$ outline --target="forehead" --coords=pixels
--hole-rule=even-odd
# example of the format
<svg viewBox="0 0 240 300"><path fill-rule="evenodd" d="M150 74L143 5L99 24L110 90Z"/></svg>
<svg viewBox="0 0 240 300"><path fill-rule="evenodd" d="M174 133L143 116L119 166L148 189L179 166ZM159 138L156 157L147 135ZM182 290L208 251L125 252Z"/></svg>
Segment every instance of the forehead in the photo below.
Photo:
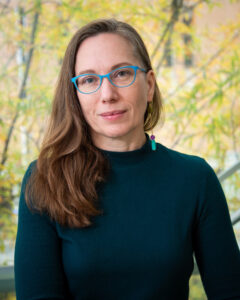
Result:
<svg viewBox="0 0 240 300"><path fill-rule="evenodd" d="M90 37L83 41L79 48L77 52L75 70L77 73L83 69L104 69L110 68L115 65L127 62L131 64L138 64L138 60L134 52L134 47L127 39L123 37L118 34L112 33L102 33L95 36Z"/></svg>

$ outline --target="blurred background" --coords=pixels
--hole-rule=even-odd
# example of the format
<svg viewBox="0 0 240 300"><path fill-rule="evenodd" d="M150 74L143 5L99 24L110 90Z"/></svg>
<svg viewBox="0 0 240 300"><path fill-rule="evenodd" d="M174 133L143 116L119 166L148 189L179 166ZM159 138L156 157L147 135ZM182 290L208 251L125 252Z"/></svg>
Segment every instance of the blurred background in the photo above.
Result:
<svg viewBox="0 0 240 300"><path fill-rule="evenodd" d="M165 122L154 129L157 141L175 150L204 157L215 170L224 188L236 236L240 246L240 61L240 0L223 0L219 1L209 0L100 0L36 0L32 1L0 0L0 184L0 300L15 299L13 278L13 260L18 214L18 203L22 177L29 163L37 158L45 128L51 108L51 103L58 75L66 47L72 36L77 29L88 22L97 18L108 18L112 17L128 22L136 28L144 39L151 57L154 69L164 101L165 111ZM207 299L196 267L190 282L190 300L202 300Z"/></svg>

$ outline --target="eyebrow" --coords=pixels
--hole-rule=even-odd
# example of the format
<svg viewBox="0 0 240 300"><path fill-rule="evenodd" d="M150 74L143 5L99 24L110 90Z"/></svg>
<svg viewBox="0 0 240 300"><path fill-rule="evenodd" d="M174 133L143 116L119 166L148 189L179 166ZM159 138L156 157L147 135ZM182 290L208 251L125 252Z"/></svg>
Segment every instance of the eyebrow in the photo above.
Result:
<svg viewBox="0 0 240 300"><path fill-rule="evenodd" d="M118 68L122 66L131 66L134 64L127 62L122 62L117 64L116 64L111 67L111 71L110 72L113 70ZM84 74L90 74L88 73L93 74L91 73L96 74L96 72L92 69L87 69L79 72L78 72L76 76Z"/></svg>

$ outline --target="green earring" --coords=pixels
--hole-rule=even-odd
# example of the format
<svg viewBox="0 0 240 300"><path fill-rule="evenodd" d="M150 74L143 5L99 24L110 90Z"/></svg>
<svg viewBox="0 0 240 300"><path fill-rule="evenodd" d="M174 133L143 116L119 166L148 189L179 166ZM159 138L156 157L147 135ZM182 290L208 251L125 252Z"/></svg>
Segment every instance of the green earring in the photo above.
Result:
<svg viewBox="0 0 240 300"><path fill-rule="evenodd" d="M152 134L150 138L151 140L151 146L153 151L156 151L156 147L155 136Z"/></svg>
<svg viewBox="0 0 240 300"><path fill-rule="evenodd" d="M150 138L151 140L151 147L153 151L156 151L156 147L155 136L153 134L153 132ZM148 114L149 114L151 115L153 110L152 105L152 103L149 103L148 108Z"/></svg>

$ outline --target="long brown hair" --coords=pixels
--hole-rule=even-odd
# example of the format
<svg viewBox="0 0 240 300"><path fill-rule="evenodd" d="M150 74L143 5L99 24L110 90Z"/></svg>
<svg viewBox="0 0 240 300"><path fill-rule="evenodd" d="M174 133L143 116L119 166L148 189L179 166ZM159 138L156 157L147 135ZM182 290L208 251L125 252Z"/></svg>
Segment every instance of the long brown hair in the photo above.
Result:
<svg viewBox="0 0 240 300"><path fill-rule="evenodd" d="M47 213L52 219L65 226L79 228L88 226L92 224L91 217L101 214L97 206L97 185L106 179L109 168L108 162L100 150L95 147L92 142L88 126L84 118L74 85L70 81L75 75L75 65L77 52L83 41L88 38L106 32L118 34L126 39L133 45L134 53L138 57L144 68L148 71L152 69L150 59L145 46L141 38L134 28L128 24L114 19L103 19L94 21L86 25L77 31L71 40L67 48L60 73L53 102L49 125L44 138L42 148L35 168L28 182L26 192L26 200L29 207L41 212ZM160 93L156 83L151 109L147 109L144 118L145 121L144 126L145 131L151 130L157 123L160 117L162 110L162 103Z"/></svg>

